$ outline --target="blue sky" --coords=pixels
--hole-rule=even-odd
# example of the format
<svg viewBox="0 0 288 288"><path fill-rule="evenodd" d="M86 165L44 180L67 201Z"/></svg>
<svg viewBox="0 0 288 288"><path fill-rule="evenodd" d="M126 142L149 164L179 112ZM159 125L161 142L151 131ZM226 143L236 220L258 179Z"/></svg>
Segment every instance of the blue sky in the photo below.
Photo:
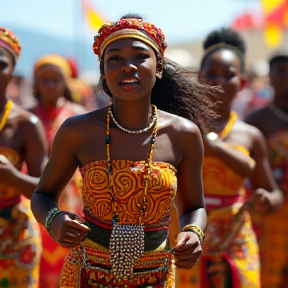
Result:
<svg viewBox="0 0 288 288"><path fill-rule="evenodd" d="M65 57L73 57L81 69L89 72L98 70L98 62L91 49L93 37L98 31L91 31L83 19L82 0L0 0L0 26L13 27L23 46L22 54L16 67L16 71L25 75L32 75L33 64L37 58L44 54L51 53L57 53ZM141 14L146 19L162 29L169 45L202 39L213 29L229 25L235 18L243 13L255 10L260 10L260 0L141 0L89 0L95 10L102 14L109 21L115 21L125 14L133 12ZM27 36L27 32L37 35L32 38ZM47 38L39 38L39 33ZM78 46L74 45L77 41Z"/></svg>
<svg viewBox="0 0 288 288"><path fill-rule="evenodd" d="M123 14L130 12L135 12L139 13L161 28L166 35L168 43L181 42L192 39L204 37L211 29L217 28L229 24L235 17L243 12L259 8L259 0L147 0L143 1L131 0L90 0L96 10L106 16L108 20L116 20ZM18 26L62 38L72 39L76 37L83 36L89 41L95 32L83 27L83 21L81 11L81 0L0 0L0 25L5 26L13 25L13 27Z"/></svg>

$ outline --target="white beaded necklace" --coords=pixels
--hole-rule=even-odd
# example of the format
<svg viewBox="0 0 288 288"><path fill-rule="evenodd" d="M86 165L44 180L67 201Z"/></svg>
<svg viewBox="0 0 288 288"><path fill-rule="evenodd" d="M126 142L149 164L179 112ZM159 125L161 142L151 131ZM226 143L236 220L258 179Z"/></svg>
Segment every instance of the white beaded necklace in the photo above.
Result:
<svg viewBox="0 0 288 288"><path fill-rule="evenodd" d="M153 111L152 115L151 120L145 128L138 130L130 130L124 127L118 123L113 114L112 109L110 110L110 114L113 121L118 128L123 131L130 134L138 134L143 133L147 131L153 127L157 119L157 111L155 106L153 104L152 107Z"/></svg>

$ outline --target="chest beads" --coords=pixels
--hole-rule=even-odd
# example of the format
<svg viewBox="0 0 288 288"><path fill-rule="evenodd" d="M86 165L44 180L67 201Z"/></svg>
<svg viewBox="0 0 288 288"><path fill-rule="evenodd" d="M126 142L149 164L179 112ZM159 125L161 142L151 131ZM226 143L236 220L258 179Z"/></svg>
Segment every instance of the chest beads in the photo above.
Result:
<svg viewBox="0 0 288 288"><path fill-rule="evenodd" d="M112 197L113 219L113 226L111 235L109 248L110 250L110 259L112 267L112 271L116 278L123 279L133 279L133 269L135 261L144 253L144 227L143 218L148 208L147 197L148 184L151 173L152 164L155 141L157 133L158 123L157 110L156 106L152 105L153 111L153 118L155 122L150 141L147 158L145 162L143 181L143 192L141 202L138 206L139 210L139 217L137 223L133 224L122 224L117 213L117 200L112 186L110 186ZM106 143L107 159L107 166L109 173L109 178L113 177L113 171L110 154L110 145L111 141L110 132L110 119L112 115L111 105L108 109L107 118ZM150 122L147 127L152 128ZM146 129L142 129L142 133L146 131ZM111 182L113 183L113 179L111 179Z"/></svg>

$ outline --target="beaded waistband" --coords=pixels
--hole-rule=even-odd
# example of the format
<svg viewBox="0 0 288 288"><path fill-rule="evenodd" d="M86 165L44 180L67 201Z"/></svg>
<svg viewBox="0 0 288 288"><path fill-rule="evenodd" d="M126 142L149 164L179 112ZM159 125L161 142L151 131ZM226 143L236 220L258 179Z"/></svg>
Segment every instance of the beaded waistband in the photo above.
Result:
<svg viewBox="0 0 288 288"><path fill-rule="evenodd" d="M110 252L92 248L88 246L84 246L75 248L72 253L69 254L67 260L73 265L81 265L81 288L88 284L92 287L124 287L135 288L141 286L145 287L150 285L154 287L164 287L163 283L169 278L169 272L171 275L172 256L170 252L146 252L135 262L133 270L133 278L115 276L113 273Z"/></svg>

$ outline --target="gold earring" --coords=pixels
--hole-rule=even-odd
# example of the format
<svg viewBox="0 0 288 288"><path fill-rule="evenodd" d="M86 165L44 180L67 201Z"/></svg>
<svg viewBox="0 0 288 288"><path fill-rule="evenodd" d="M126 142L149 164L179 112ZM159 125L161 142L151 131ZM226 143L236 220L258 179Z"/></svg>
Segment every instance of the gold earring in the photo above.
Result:
<svg viewBox="0 0 288 288"><path fill-rule="evenodd" d="M156 77L160 79L162 78L163 70L159 71L156 72Z"/></svg>

